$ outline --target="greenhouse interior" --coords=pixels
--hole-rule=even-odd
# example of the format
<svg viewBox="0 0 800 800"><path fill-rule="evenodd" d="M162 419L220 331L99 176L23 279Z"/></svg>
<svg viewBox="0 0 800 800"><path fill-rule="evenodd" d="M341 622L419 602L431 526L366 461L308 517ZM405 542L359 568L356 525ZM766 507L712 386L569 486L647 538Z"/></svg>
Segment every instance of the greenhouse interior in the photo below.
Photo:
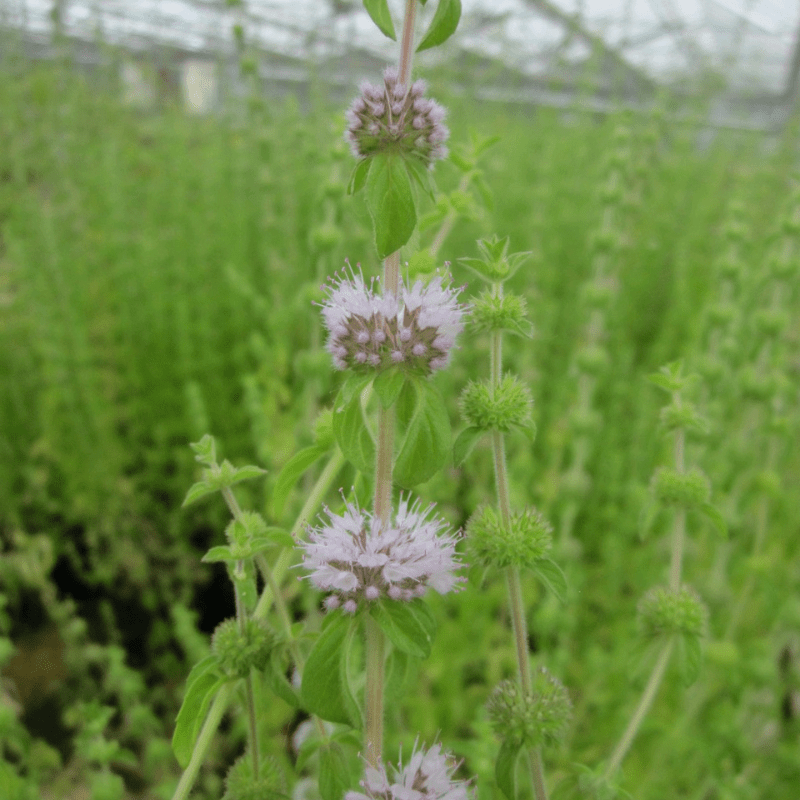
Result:
<svg viewBox="0 0 800 800"><path fill-rule="evenodd" d="M798 800L800 783L800 12L791 0L0 0L0 800Z"/></svg>

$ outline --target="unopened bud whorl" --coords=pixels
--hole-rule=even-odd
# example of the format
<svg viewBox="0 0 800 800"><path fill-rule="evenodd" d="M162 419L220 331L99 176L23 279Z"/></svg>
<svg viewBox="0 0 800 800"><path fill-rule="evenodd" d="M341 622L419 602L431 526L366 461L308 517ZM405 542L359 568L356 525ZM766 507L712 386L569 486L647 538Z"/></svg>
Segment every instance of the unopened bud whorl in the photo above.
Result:
<svg viewBox="0 0 800 800"><path fill-rule="evenodd" d="M420 501L410 504L407 497L400 502L392 520L386 525L369 513L348 502L342 516L327 511L329 523L310 530L309 541L302 544L304 565L310 572L310 579L320 590L330 593L325 602L326 607L331 610L341 607L345 612L354 613L360 605L387 597L392 600L410 601L425 594L429 586L441 594L454 590L461 579L453 574L460 566L455 550L456 535L445 533L446 523L430 514L432 506L420 511Z"/></svg>
<svg viewBox="0 0 800 800"><path fill-rule="evenodd" d="M355 158L366 158L381 153L393 153L416 158L429 167L437 160L446 157L447 149L444 144L449 137L449 130L443 123L446 113L442 106L424 96L426 85L424 81L417 81L408 88L398 81L397 69L389 68L384 71L384 86L380 86L365 82L360 87L361 93L352 103L346 114L347 126L345 137Z"/></svg>

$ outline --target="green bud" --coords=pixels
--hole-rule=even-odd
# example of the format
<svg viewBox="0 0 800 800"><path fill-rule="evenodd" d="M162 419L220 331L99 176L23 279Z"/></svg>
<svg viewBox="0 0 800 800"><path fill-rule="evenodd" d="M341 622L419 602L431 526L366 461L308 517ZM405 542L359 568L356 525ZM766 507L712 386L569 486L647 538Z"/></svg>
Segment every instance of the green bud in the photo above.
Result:
<svg viewBox="0 0 800 800"><path fill-rule="evenodd" d="M222 622L216 629L212 637L211 647L214 654L219 660L221 669L230 677L247 678L252 668L262 672L267 667L271 653L276 644L276 636L263 620L250 619L246 620L244 633L240 632L238 619L229 619Z"/></svg>
<svg viewBox="0 0 800 800"><path fill-rule="evenodd" d="M564 738L572 712L572 705L564 685L544 668L540 667L532 674L532 689L527 695L515 681L507 680L500 683L492 693L487 703L487 711L492 725L498 736L505 741L512 741L526 747L534 747L546 744L556 744Z"/></svg>
<svg viewBox="0 0 800 800"><path fill-rule="evenodd" d="M584 300L587 306L593 309L605 309L611 304L614 294L613 288L609 283L601 284L592 282L585 285L582 291Z"/></svg>
<svg viewBox="0 0 800 800"><path fill-rule="evenodd" d="M462 416L469 425L486 431L495 430L508 433L514 427L528 427L533 400L529 389L516 376L506 375L497 387L487 381L480 382L470 381L462 392L459 403Z"/></svg>
<svg viewBox="0 0 800 800"><path fill-rule="evenodd" d="M710 322L715 325L721 327L729 325L738 315L738 310L734 304L730 303L720 302L710 307L708 313Z"/></svg>
<svg viewBox="0 0 800 800"><path fill-rule="evenodd" d="M593 250L596 253L611 253L616 249L619 243L619 236L614 229L596 231L591 240Z"/></svg>
<svg viewBox="0 0 800 800"><path fill-rule="evenodd" d="M687 472L682 473L670 468L661 468L654 474L653 487L656 496L664 502L686 507L692 507L708 502L710 495L710 482L704 473L697 468L693 468Z"/></svg>
<svg viewBox="0 0 800 800"><path fill-rule="evenodd" d="M779 336L788 326L790 321L788 316L783 310L777 309L760 309L755 312L753 316L753 320L757 329L767 336Z"/></svg>
<svg viewBox="0 0 800 800"><path fill-rule="evenodd" d="M776 499L781 496L782 481L779 473L773 470L760 470L755 477L754 484L756 490Z"/></svg>
<svg viewBox="0 0 800 800"><path fill-rule="evenodd" d="M277 800L285 795L285 784L282 772L275 760L270 757L263 758L259 765L259 776L256 780L253 775L252 756L248 753L244 753L231 767L226 775L225 784L226 790L222 800Z"/></svg>
<svg viewBox="0 0 800 800"><path fill-rule="evenodd" d="M478 561L484 564L504 568L510 566L531 568L541 559L546 557L552 547L552 526L535 508L527 508L522 513L512 514L510 527L506 527L497 511L490 506L481 506L472 516L467 526L467 534L470 550Z"/></svg>
<svg viewBox="0 0 800 800"><path fill-rule="evenodd" d="M312 248L318 251L325 252L329 252L339 245L342 240L342 232L337 226L330 224L324 224L314 228L311 232L310 237Z"/></svg>
<svg viewBox="0 0 800 800"><path fill-rule="evenodd" d="M602 347L598 345L588 345L580 350L575 358L578 366L581 371L595 376L603 372L609 363L609 357L607 351Z"/></svg>
<svg viewBox="0 0 800 800"><path fill-rule="evenodd" d="M126 793L123 779L119 776L107 770L104 770L91 776L90 780L92 800L123 800Z"/></svg>
<svg viewBox="0 0 800 800"><path fill-rule="evenodd" d="M527 320L527 304L525 299L518 295L511 293L500 296L493 294L489 291L485 291L472 303L471 320L477 330L491 332L505 330L515 333L530 335L530 324Z"/></svg>
<svg viewBox="0 0 800 800"><path fill-rule="evenodd" d="M233 25L232 31L234 39L237 45L240 49L244 44L244 29L242 25L237 23Z"/></svg>
<svg viewBox="0 0 800 800"><path fill-rule="evenodd" d="M520 266L530 258L530 251L508 254L509 238L499 239L496 235L488 239L478 240L477 244L481 258L460 258L459 262L463 264L490 283L501 283L511 278Z"/></svg>
<svg viewBox="0 0 800 800"><path fill-rule="evenodd" d="M678 429L693 429L699 431L706 431L708 426L705 420L699 413L695 405L690 403L677 403L673 402L662 408L660 412L660 422L669 432Z"/></svg>
<svg viewBox="0 0 800 800"><path fill-rule="evenodd" d="M740 380L743 395L747 398L758 401L763 401L767 400L773 396L775 392L775 383L770 375L764 374L757 369L752 367L748 367L742 371Z"/></svg>
<svg viewBox="0 0 800 800"><path fill-rule="evenodd" d="M598 431L602 424L602 418L599 413L591 409L582 410L577 408L572 414L570 420L572 430L578 436L589 436Z"/></svg>
<svg viewBox="0 0 800 800"><path fill-rule="evenodd" d="M676 591L665 587L655 587L646 593L639 604L638 611L639 624L643 635L648 638L655 638L665 634L681 634L693 637L705 636L708 619L708 612L705 605L694 590L685 586Z"/></svg>
<svg viewBox="0 0 800 800"><path fill-rule="evenodd" d="M258 61L253 55L244 56L240 61L240 68L243 75L256 75L258 68Z"/></svg>

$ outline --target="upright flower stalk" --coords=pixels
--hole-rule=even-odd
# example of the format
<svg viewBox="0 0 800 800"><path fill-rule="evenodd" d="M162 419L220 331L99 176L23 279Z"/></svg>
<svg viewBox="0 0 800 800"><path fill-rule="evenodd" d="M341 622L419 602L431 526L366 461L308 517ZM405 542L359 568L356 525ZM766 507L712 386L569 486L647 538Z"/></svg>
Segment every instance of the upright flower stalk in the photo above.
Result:
<svg viewBox="0 0 800 800"><path fill-rule="evenodd" d="M532 789L537 800L548 798L541 749L543 742L556 740L563 734L570 711L569 698L557 680L544 671L544 682L533 682L529 659L527 623L521 581L520 568L529 568L559 592L562 588L563 575L558 567L546 557L551 545L551 527L534 508L517 515L512 511L505 449L505 436L513 430L534 431L530 416L532 400L529 390L515 377L503 374L502 337L505 330L531 335L526 321L524 300L514 295L505 295L503 284L527 258L527 253L508 254L508 240L493 239L479 242L482 258L461 260L488 283L490 288L480 296L473 309L473 319L477 327L490 333L490 378L488 382L473 382L466 387L461 398L461 409L468 426L456 443L457 462L487 432L491 437L498 513L487 507L480 508L470 520L468 531L472 551L479 561L502 569L507 586L519 682L510 682L498 687L489 708L491 718L503 742L496 766L496 779L509 800L514 800L514 766L520 750L526 749ZM545 726L544 719L557 721L555 725Z"/></svg>

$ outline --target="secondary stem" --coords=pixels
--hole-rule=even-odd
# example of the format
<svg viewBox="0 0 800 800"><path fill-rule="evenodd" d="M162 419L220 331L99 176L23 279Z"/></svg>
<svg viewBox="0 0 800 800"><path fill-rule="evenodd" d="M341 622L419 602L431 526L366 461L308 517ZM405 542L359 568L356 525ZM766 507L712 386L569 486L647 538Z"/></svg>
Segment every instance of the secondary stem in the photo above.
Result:
<svg viewBox="0 0 800 800"><path fill-rule="evenodd" d="M527 696L532 690L532 684L528 651L528 634L519 571L515 566L506 569L506 576L520 683L523 691ZM495 474L498 503L503 524L506 528L511 525L511 508L503 434L498 431L492 431L492 438ZM532 786L536 800L547 800L548 795L544 778L544 772L540 747L535 747L528 750L528 760ZM496 330L491 336L490 361L490 371L492 387L496 388L502 380L502 333ZM494 289L495 295L502 295L502 285L495 284Z"/></svg>
<svg viewBox="0 0 800 800"><path fill-rule="evenodd" d="M620 741L615 749L605 773L606 778L611 778L619 768L636 734L654 699L666 669L674 644L674 638L669 638L659 655L639 703Z"/></svg>

